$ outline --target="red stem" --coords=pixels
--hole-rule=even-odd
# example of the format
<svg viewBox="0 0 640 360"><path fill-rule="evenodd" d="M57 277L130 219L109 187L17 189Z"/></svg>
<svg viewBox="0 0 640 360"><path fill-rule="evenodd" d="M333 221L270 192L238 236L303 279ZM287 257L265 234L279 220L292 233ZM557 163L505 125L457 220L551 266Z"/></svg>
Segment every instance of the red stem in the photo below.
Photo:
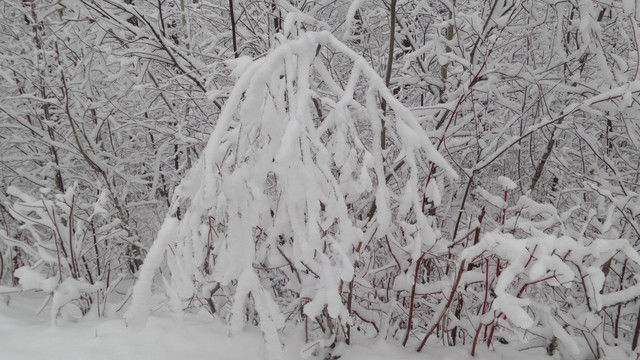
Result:
<svg viewBox="0 0 640 360"><path fill-rule="evenodd" d="M488 339L487 343L487 347L490 348L493 336L495 329L497 326L498 325L496 321L491 328Z"/></svg>
<svg viewBox="0 0 640 360"><path fill-rule="evenodd" d="M474 337L473 342L471 354L472 357L476 355L475 354L478 338L481 331L483 325L481 321L476 331L476 333Z"/></svg>
<svg viewBox="0 0 640 360"><path fill-rule="evenodd" d="M485 284L485 292L483 304L482 309L482 313L480 314L484 315L486 312L486 308L488 299L489 285L489 273L490 269L489 264L489 260L487 257L486 261L486 265Z"/></svg>
<svg viewBox="0 0 640 360"><path fill-rule="evenodd" d="M485 315L486 311L488 299L489 285L489 275L490 267L489 260L487 257L486 261L485 282L485 292L481 315ZM475 356L475 352L479 336L482 330L483 325L482 322L482 316L480 322L476 331L473 341L471 356ZM485 328L485 339L486 337L486 326Z"/></svg>
<svg viewBox="0 0 640 360"><path fill-rule="evenodd" d="M421 262L423 258L424 254L423 252L418 260L417 260L415 268L414 282L412 288L410 300L410 305L408 321L407 327L407 331L403 342L403 346L406 346L411 332L413 316L414 308L414 302L419 271Z"/></svg>
<svg viewBox="0 0 640 360"><path fill-rule="evenodd" d="M380 332L378 326L376 325L374 321L363 318L358 312L354 310L353 312L354 314L355 315L363 321L367 323L371 324L378 333Z"/></svg>
<svg viewBox="0 0 640 360"><path fill-rule="evenodd" d="M506 207L508 196L508 192L506 189L504 192L504 199L505 205L502 210L502 230L501 230L504 234L504 227L506 220Z"/></svg>
<svg viewBox="0 0 640 360"><path fill-rule="evenodd" d="M388 246L390 252L393 258L401 271L402 267L400 264L400 263L393 252L392 248L391 247L390 242L387 235L385 235L386 242Z"/></svg>
<svg viewBox="0 0 640 360"><path fill-rule="evenodd" d="M427 341L430 336L436 328L450 307L453 301L454 297L456 291L460 281L463 273L465 269L466 259L463 259L460 265L458 273L455 281L452 287L447 303L439 316L437 320L431 327L427 333L424 337L420 345L416 351L421 352Z"/></svg>
<svg viewBox="0 0 640 360"><path fill-rule="evenodd" d="M537 243L534 247L534 248L531 254L530 253L530 257L524 267L526 269L532 260L534 256L536 250L538 246L538 244Z"/></svg>

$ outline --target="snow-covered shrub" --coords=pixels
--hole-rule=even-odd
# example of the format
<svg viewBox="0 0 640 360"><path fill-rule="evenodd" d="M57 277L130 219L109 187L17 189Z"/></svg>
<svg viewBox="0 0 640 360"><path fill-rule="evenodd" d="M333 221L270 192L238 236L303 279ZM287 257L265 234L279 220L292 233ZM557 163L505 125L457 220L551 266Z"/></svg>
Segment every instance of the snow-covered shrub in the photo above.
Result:
<svg viewBox="0 0 640 360"><path fill-rule="evenodd" d="M93 309L98 316L108 311L106 304L107 296L119 280L118 274L123 263L119 258L126 257L127 253L116 253L113 248L108 248L108 243L117 241L119 231L116 224L108 221L105 196L99 196L94 204L86 204L79 200L77 184L61 195L49 189L41 189L38 199L14 187L7 188L8 198L15 201L3 204L8 213L21 224L12 238L2 234L3 243L20 250L22 263L13 273L22 290L31 290L42 291L50 294L47 304L51 301L51 317L53 326L65 305L72 304L82 316Z"/></svg>
<svg viewBox="0 0 640 360"><path fill-rule="evenodd" d="M231 331L238 331L248 318L256 321L263 331L272 357L279 358L278 328L306 321L307 337L314 338L317 332L325 332L324 336L349 341L354 323L384 327L384 318L357 305L373 302L392 305L396 300L377 294L378 282L387 280L389 287L397 274L403 274L420 261L426 251L439 247L439 235L432 218L424 213L425 201L438 206L439 196L434 172L456 177L455 173L431 144L425 131L408 110L394 98L375 71L359 56L327 32L303 34L293 41L280 37L281 44L263 58L252 61L244 57L229 63L239 77L201 158L177 189L172 208L142 268L127 316L129 325L144 324L148 312L150 291L155 272L162 266L168 293L174 299L173 306L181 306L178 299L195 303L194 298L208 302L209 309L231 317ZM351 67L350 76L341 84L324 65L323 55L343 56ZM424 168L433 172L427 199L423 194ZM386 100L390 110L386 117L380 112L379 98ZM186 209L180 221L175 217L178 205Z"/></svg>
<svg viewBox="0 0 640 360"><path fill-rule="evenodd" d="M591 211L589 218L575 219L578 206L560 214L554 206L536 202L524 195L512 206L502 203L507 216L503 217L502 227L482 234L476 244L468 247L460 253L459 262L468 264L459 289L469 305L467 316L471 326L466 327L467 332L474 335L473 348L479 343L492 344L496 339L545 345L549 354L559 351L564 358L613 358L626 357L631 350L630 343L634 333L636 306L632 306L640 297L640 286L636 275L640 268L640 256L628 239L618 237L616 232L601 232L599 236L587 229L594 225L595 211ZM499 203L499 198L494 197L492 203Z"/></svg>
<svg viewBox="0 0 640 360"><path fill-rule="evenodd" d="M191 2L183 2L181 10L168 1L158 6L145 1L98 1L36 0L22 1L2 0L0 4L0 45L5 56L0 59L0 182L2 203L13 203L15 198L4 199L8 188L13 187L40 200L40 188L50 189L49 198L66 193L76 182L74 214L85 220L91 216L91 223L86 225L87 239L97 238L98 254L92 254L87 261L105 271L91 269L95 280L117 279L120 273L131 278L138 268L160 225L175 187L190 165L191 157L198 152L210 132L212 120L219 111L219 103L205 99L203 86L197 79L224 84L224 80L216 70L199 72L191 68L208 69L208 64L226 57L213 51L198 57L182 52L199 39L210 43L219 29L213 26L202 27L217 16L209 7L202 8ZM13 217L2 205L0 209L2 233L8 238L0 244L0 281L14 285L11 275L15 269L35 259L13 243L23 243L22 219ZM106 213L92 218L90 207L99 199ZM175 43L176 32L185 28L192 32ZM174 25L171 31L157 31L157 26ZM185 11L197 12L197 16L185 16Z"/></svg>

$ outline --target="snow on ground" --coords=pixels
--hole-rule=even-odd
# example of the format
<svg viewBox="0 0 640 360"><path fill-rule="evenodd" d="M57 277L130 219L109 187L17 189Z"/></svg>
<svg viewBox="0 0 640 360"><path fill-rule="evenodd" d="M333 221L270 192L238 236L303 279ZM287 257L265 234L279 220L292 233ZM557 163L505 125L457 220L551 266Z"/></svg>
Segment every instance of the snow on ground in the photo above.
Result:
<svg viewBox="0 0 640 360"><path fill-rule="evenodd" d="M152 314L146 328L140 331L134 331L127 328L122 318L85 318L52 328L47 307L38 314L38 310L47 299L43 293L9 294L6 287L0 291L0 359L25 360L43 359L86 360L116 359L121 360L175 360L206 359L229 360L266 360L265 348L260 332L256 329L250 329L229 338L227 326L205 314L200 316L186 314L181 324L175 321L170 314ZM420 354L387 342L368 340L345 348L341 360L470 360L469 349L437 346L427 348ZM542 355L532 355L505 348L498 353L481 350L480 355L473 358L482 360L499 359L538 360L550 358ZM285 360L302 359L301 350L309 345L304 344L302 331L295 331L285 338Z"/></svg>

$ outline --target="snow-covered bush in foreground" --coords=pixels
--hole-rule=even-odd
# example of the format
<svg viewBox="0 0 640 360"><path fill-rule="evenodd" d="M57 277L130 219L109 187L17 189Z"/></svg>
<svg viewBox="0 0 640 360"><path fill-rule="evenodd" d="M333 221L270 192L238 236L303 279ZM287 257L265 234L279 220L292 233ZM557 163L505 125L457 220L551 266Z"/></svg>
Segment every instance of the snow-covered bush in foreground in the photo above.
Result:
<svg viewBox="0 0 640 360"><path fill-rule="evenodd" d="M538 203L523 195L513 206L509 207L496 196L490 203L503 207L501 228L482 234L474 245L467 247L459 253L460 266L467 265L458 290L464 299L468 321L463 330L473 336L473 350L480 341L489 345L497 339L529 343L533 346L545 346L549 355L559 351L563 358L572 359L595 358L625 358L631 351L630 342L637 341L637 321L636 306L622 306L633 304L640 295L640 286L636 275L640 268L640 256L627 239L619 238L617 232L605 230L598 237L588 228L597 224L593 209L587 219L577 215L577 207L560 214L554 206Z"/></svg>
<svg viewBox="0 0 640 360"><path fill-rule="evenodd" d="M11 216L23 223L16 231L21 235L18 241L2 234L1 238L6 243L17 248L23 253L22 262L13 264L16 268L13 274L20 284L23 291L34 290L50 294L42 308L51 303L51 322L54 327L59 316L65 318L67 314L81 316L92 310L99 316L106 311L106 300L109 286L117 276L111 274L111 268L123 254L114 254L104 246L109 240L114 241L112 224L105 221L105 198L101 197L93 204L82 203L79 199L79 192L76 185L68 188L65 194L59 194L49 189L41 189L39 200L15 187L9 187L7 193L17 201L3 204Z"/></svg>
<svg viewBox="0 0 640 360"><path fill-rule="evenodd" d="M277 333L287 323L305 322L308 340L318 331L325 333L324 339L350 341L353 324L371 324L379 331L377 324L384 323L376 309L359 309L356 304L384 304L393 308L394 300L376 293L381 281L392 287L389 271L403 273L418 264L426 251L441 250L438 231L425 209L427 203L435 205L439 202L436 169L452 177L457 175L431 144L425 131L409 111L394 98L375 71L359 56L327 32L302 34L295 40L280 39L282 43L265 57L254 61L240 59L231 63L239 77L201 159L178 188L173 206L144 263L134 290L132 305L126 316L129 325L143 325L149 310L152 281L157 270L161 268L172 307L179 312L183 301L209 303L209 310L230 318L232 331L238 331L248 319L257 322L264 333L272 358L279 358L280 344ZM328 55L345 57L351 67L349 80L342 87L322 61ZM432 169L428 195L423 197L423 169ZM380 112L379 99L384 99L391 110L386 116ZM187 208L181 220L175 215L178 205Z"/></svg>

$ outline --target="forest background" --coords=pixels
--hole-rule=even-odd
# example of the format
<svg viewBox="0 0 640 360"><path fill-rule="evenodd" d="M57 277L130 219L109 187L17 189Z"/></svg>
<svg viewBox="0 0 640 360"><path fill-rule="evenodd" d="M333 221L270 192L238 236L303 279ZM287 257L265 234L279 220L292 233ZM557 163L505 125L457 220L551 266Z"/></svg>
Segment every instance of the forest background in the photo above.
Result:
<svg viewBox="0 0 640 360"><path fill-rule="evenodd" d="M283 1L149 0L2 0L0 6L0 282L6 292L46 292L52 325L80 316L123 317L130 328L145 325L149 312L163 307L174 313L207 313L228 323L233 334L253 324L261 329L271 358L282 358L281 335L292 329L302 329L310 353L330 359L338 345L376 337L420 351L429 344L495 349L496 342L571 358L636 358L640 328L640 223L640 74L640 5L632 0Z"/></svg>

